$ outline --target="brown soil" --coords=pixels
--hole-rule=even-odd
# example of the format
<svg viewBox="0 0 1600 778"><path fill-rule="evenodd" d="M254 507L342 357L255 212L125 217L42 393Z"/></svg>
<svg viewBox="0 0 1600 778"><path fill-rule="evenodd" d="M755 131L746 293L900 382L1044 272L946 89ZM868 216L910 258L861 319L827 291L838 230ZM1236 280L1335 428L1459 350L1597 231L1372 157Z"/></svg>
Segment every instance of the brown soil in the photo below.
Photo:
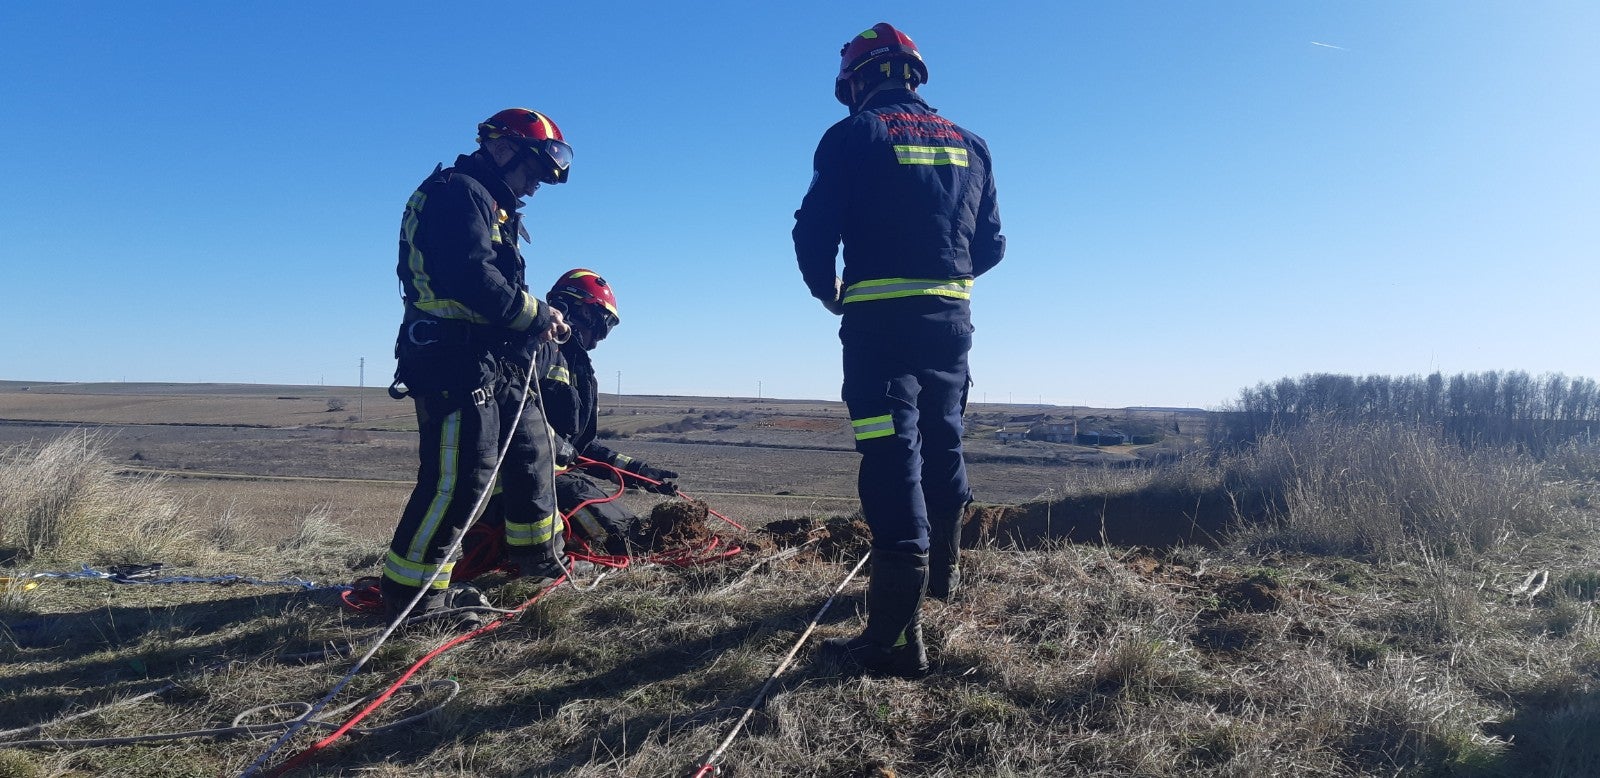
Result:
<svg viewBox="0 0 1600 778"><path fill-rule="evenodd" d="M810 547L796 558L811 561L822 559L836 561L847 556L857 556L870 545L870 530L861 518L833 517L822 523L810 518L803 518L785 519L770 523L764 529L779 547L793 547L815 540Z"/></svg>
<svg viewBox="0 0 1600 778"><path fill-rule="evenodd" d="M790 417L780 416L762 420L753 426L760 428L792 430L819 432L829 432L844 429L848 426L838 419L823 418Z"/></svg>
<svg viewBox="0 0 1600 778"><path fill-rule="evenodd" d="M632 541L635 545L653 551L702 546L715 535L707 525L708 509L704 501L684 499L658 503L652 510L650 515L639 522L634 529Z"/></svg>
<svg viewBox="0 0 1600 778"><path fill-rule="evenodd" d="M1203 493L1149 490L1108 497L1080 497L1015 506L997 505L973 505L963 520L962 547L989 545L1016 548L1034 548L1045 540L1068 540L1074 542L1164 548L1182 545L1214 546L1238 515L1252 516L1261 514L1263 507L1239 504L1221 490Z"/></svg>

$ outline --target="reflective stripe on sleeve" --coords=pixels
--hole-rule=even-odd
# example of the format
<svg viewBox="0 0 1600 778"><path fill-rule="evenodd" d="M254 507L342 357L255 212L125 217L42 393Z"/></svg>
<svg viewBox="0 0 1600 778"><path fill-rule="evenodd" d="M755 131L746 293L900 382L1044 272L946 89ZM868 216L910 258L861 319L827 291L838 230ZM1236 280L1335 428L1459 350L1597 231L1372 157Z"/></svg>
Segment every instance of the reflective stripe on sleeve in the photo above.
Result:
<svg viewBox="0 0 1600 778"><path fill-rule="evenodd" d="M568 385L571 385L570 372L566 367L559 365L551 365L544 376L545 379Z"/></svg>
<svg viewBox="0 0 1600 778"><path fill-rule="evenodd" d="M511 329L517 331L525 331L532 325L539 310L539 302L525 290L521 293L522 301L522 308L507 326Z"/></svg>

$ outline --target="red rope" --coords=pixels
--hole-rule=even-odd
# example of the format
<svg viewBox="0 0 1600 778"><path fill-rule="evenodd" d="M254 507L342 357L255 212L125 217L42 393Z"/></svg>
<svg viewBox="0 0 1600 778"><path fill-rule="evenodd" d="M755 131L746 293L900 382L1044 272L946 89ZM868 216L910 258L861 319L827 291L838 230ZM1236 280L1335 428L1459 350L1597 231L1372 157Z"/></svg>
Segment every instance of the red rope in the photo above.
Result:
<svg viewBox="0 0 1600 778"><path fill-rule="evenodd" d="M437 657L462 643L499 628L565 581L567 576L563 575L513 610L480 627L451 639L422 657L413 664L376 698L332 733L273 770L269 775L275 777L302 766L315 754L335 742L385 702L417 672Z"/></svg>
<svg viewBox="0 0 1600 778"><path fill-rule="evenodd" d="M271 771L270 776L279 776L304 765L317 753L335 742L384 703L415 674L434 659L461 644L499 628L565 581L565 574L525 602L487 624L451 639L416 661L387 688L350 719L330 734ZM713 535L702 548L664 551L647 556L646 560L658 564L683 567L705 564L734 556L742 551L741 547L730 543L727 548L717 551L724 541L720 536ZM382 609L381 594L376 577L365 577L354 582L351 589L340 595L350 609L366 612L376 612ZM613 501L622 495L626 488L625 478L635 478L658 486L660 482L618 469L607 463L581 457L581 461L609 468L617 473L618 490L609 496L584 501L563 515L564 523L580 510L590 505ZM587 553L588 545L579 540L585 550L569 556L618 569L626 568L630 562L628 557ZM708 507L708 513L741 530L743 526Z"/></svg>
<svg viewBox="0 0 1600 778"><path fill-rule="evenodd" d="M605 500L596 500L592 502L608 501L619 496L625 488L626 479L631 478L653 485L661 485L661 481L654 480L632 472L622 470L608 463L580 456L579 461L586 464L600 465L611 470L616 473L619 484L618 492ZM715 517L742 531L748 531L746 527L707 506L707 512ZM688 499L694 499L692 495L678 488L677 493ZM586 502L579 506L580 508L590 503Z"/></svg>
<svg viewBox="0 0 1600 778"><path fill-rule="evenodd" d="M353 581L350 588L341 592L340 597L344 605L351 610L363 613L381 613L383 609L378 577L372 576L364 576Z"/></svg>

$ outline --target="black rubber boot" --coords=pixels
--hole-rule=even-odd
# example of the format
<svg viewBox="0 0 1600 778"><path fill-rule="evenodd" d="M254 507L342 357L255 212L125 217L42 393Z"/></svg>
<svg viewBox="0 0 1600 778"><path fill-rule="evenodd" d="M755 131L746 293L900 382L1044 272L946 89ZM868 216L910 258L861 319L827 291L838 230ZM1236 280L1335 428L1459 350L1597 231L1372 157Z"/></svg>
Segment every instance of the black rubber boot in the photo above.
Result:
<svg viewBox="0 0 1600 778"><path fill-rule="evenodd" d="M416 587L404 585L384 576L380 582L380 591L386 619L392 620L415 598L418 591ZM429 603L429 597L425 596L412 611L410 616L424 611Z"/></svg>
<svg viewBox="0 0 1600 778"><path fill-rule="evenodd" d="M868 623L862 634L854 638L835 638L824 641L821 653L839 664L847 672L918 679L927 672L929 666L922 638L919 608L927 584L929 571L927 555L875 550L871 552L871 573L867 597Z"/></svg>
<svg viewBox="0 0 1600 778"><path fill-rule="evenodd" d="M561 557L552 556L547 545L525 549L513 549L508 552L508 560L517 567L519 576L542 581L554 581L565 575L584 575L593 572L594 567L591 563L567 557L563 553Z"/></svg>
<svg viewBox="0 0 1600 778"><path fill-rule="evenodd" d="M930 533L929 572L927 596L946 601L952 600L958 593L960 586L960 572L959 568L961 521L965 513L964 505L952 511L929 511Z"/></svg>

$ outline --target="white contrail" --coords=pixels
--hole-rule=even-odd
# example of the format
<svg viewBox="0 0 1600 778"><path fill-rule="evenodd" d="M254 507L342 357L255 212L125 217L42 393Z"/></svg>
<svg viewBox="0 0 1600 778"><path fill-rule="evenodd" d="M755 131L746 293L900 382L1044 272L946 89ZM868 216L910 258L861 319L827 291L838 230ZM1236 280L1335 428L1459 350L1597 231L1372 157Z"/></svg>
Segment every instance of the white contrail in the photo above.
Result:
<svg viewBox="0 0 1600 778"><path fill-rule="evenodd" d="M1344 47L1316 41L1310 41L1311 45L1319 46L1344 51L1349 51Z"/></svg>

